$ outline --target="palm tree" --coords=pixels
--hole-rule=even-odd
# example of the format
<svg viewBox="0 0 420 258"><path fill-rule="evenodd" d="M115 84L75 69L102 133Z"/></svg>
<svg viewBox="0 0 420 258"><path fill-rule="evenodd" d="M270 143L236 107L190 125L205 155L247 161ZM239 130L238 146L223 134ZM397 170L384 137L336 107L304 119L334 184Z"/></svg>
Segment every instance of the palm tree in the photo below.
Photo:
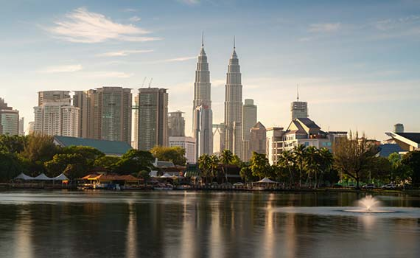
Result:
<svg viewBox="0 0 420 258"><path fill-rule="evenodd" d="M319 150L320 166L320 170L322 174L328 173L332 168L333 166L334 159L333 155L328 148L322 148Z"/></svg>
<svg viewBox="0 0 420 258"><path fill-rule="evenodd" d="M219 163L219 158L215 155L211 155L210 157L209 166L210 172L210 176L211 178L216 177L217 174L214 172L217 170ZM213 181L212 179L211 181Z"/></svg>
<svg viewBox="0 0 420 258"><path fill-rule="evenodd" d="M204 154L200 156L198 162L202 177L203 177L206 179L206 183L207 183L210 171L210 167L211 159L209 155L208 154Z"/></svg>
<svg viewBox="0 0 420 258"><path fill-rule="evenodd" d="M223 150L221 155L220 156L220 160L223 165L222 169L227 183L227 165L231 164L233 160L233 154L230 150L226 149L224 150Z"/></svg>
<svg viewBox="0 0 420 258"><path fill-rule="evenodd" d="M301 187L302 183L302 174L304 169L304 165L306 157L306 148L304 145L300 144L300 145L294 147L293 152L295 161L299 171L299 187Z"/></svg>
<svg viewBox="0 0 420 258"><path fill-rule="evenodd" d="M255 152L254 151L250 160L250 166L253 175L259 177L260 179L263 177L270 177L271 175L271 167L267 158L265 154L260 154Z"/></svg>
<svg viewBox="0 0 420 258"><path fill-rule="evenodd" d="M320 156L319 151L316 147L312 146L306 148L305 163L305 169L308 175L308 177L310 185L312 185L312 175L316 176L315 177L315 187L316 189L317 181L317 176L320 166Z"/></svg>
<svg viewBox="0 0 420 258"><path fill-rule="evenodd" d="M292 170L294 166L294 158L291 152L289 151L283 151L280 156L277 164L282 167L288 170L289 174L289 187L291 188L294 181L293 174Z"/></svg>

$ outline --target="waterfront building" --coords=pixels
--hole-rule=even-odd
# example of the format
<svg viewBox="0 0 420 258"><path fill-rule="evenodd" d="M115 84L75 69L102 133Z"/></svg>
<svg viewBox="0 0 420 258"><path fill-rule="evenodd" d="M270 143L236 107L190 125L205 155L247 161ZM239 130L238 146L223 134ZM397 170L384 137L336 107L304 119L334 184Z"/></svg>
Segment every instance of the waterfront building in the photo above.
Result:
<svg viewBox="0 0 420 258"><path fill-rule="evenodd" d="M174 112L169 112L168 123L168 133L169 137L181 137L185 136L185 120L183 116L183 112L181 111L176 111Z"/></svg>
<svg viewBox="0 0 420 258"><path fill-rule="evenodd" d="M400 153L405 153L409 151L420 150L420 133L416 132L406 132L405 133L403 124L396 124L394 127L394 132L387 132L386 134L394 140L396 144L398 144L401 149Z"/></svg>
<svg viewBox="0 0 420 258"><path fill-rule="evenodd" d="M282 150L282 137L285 132L283 127L272 127L266 129L266 155L271 165L276 164L279 156Z"/></svg>
<svg viewBox="0 0 420 258"><path fill-rule="evenodd" d="M185 150L185 159L186 157L188 163L193 163L197 162L196 157L196 139L192 137L178 136L170 136L169 139L169 146L172 147L178 146L184 148Z"/></svg>
<svg viewBox="0 0 420 258"><path fill-rule="evenodd" d="M168 94L166 89L158 88L140 88L138 96L138 149L148 151L157 145L162 146L168 146Z"/></svg>
<svg viewBox="0 0 420 258"><path fill-rule="evenodd" d="M257 122L250 130L250 136L249 145L251 156L253 152L255 152L261 154L266 154L266 129L264 125L260 122Z"/></svg>
<svg viewBox="0 0 420 258"><path fill-rule="evenodd" d="M194 91L192 123L193 129L193 136L196 140L196 156L198 157L204 154L213 154L213 138L212 129L213 117L211 105L211 89L209 65L207 59L206 53L204 49L204 42L202 38L202 44L198 59L197 66L195 74Z"/></svg>
<svg viewBox="0 0 420 258"><path fill-rule="evenodd" d="M253 126L256 125L257 121L257 106L253 104L255 103L253 99L245 99L244 104L242 110L243 114L242 125L243 149L242 159L247 162L250 158L252 153L250 149L250 131Z"/></svg>
<svg viewBox="0 0 420 258"><path fill-rule="evenodd" d="M243 141L242 132L242 105L243 107L242 98L242 88L240 68L238 57L236 51L236 47L234 43L234 47L232 55L229 61L226 84L225 89L225 118L224 120L226 128L225 133L225 148L231 150L233 154L237 155L238 157L243 158L242 147L242 139Z"/></svg>
<svg viewBox="0 0 420 258"><path fill-rule="evenodd" d="M132 110L132 96L130 88L116 87L101 87L103 88L92 89L84 92L80 91L75 92L73 99L73 106L80 108L80 135L85 138L115 141L123 141L131 144Z"/></svg>

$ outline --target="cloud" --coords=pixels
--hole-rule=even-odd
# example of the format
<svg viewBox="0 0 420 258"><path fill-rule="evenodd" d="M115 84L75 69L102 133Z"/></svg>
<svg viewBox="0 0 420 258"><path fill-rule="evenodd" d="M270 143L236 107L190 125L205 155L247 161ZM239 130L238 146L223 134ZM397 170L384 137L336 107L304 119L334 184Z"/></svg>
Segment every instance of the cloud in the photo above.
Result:
<svg viewBox="0 0 420 258"><path fill-rule="evenodd" d="M122 51L108 52L100 54L96 55L98 56L103 57L116 57L127 56L131 54L148 53L155 51L153 50L120 50Z"/></svg>
<svg viewBox="0 0 420 258"><path fill-rule="evenodd" d="M137 16L134 16L129 19L129 20L133 22L137 22L141 20L141 18Z"/></svg>
<svg viewBox="0 0 420 258"><path fill-rule="evenodd" d="M322 32L320 33L334 32L338 31L341 27L341 23L319 23L317 24L311 24L309 27L309 31L312 32Z"/></svg>
<svg viewBox="0 0 420 258"><path fill-rule="evenodd" d="M60 39L67 41L81 43L97 43L109 40L117 40L135 42L143 42L147 41L160 40L160 38L142 36L151 32L144 29L130 24L126 25L114 22L102 14L90 12L84 8L79 8L66 15L65 19L55 21L55 26L46 29L52 34L52 35Z"/></svg>
<svg viewBox="0 0 420 258"><path fill-rule="evenodd" d="M420 16L412 15L404 17L403 17L396 19L389 19L377 21L373 23L374 27L379 30L384 31L400 28L408 25L409 26L414 24L420 21Z"/></svg>
<svg viewBox="0 0 420 258"><path fill-rule="evenodd" d="M79 65L68 65L58 66L48 67L44 69L39 71L39 73L50 73L48 74L55 73L66 73L75 72L79 71L83 69L82 65L78 64Z"/></svg>
<svg viewBox="0 0 420 258"><path fill-rule="evenodd" d="M186 61L198 58L195 56L191 56L189 57L181 57L169 59L159 60L150 62L146 62L149 64L162 63L181 62Z"/></svg>
<svg viewBox="0 0 420 258"><path fill-rule="evenodd" d="M109 71L105 72L95 72L90 74L89 77L96 78L121 78L121 79L125 78L129 78L133 76L133 74L130 74L122 72L116 72Z"/></svg>
<svg viewBox="0 0 420 258"><path fill-rule="evenodd" d="M189 5L195 5L200 3L200 0L176 0L179 2Z"/></svg>

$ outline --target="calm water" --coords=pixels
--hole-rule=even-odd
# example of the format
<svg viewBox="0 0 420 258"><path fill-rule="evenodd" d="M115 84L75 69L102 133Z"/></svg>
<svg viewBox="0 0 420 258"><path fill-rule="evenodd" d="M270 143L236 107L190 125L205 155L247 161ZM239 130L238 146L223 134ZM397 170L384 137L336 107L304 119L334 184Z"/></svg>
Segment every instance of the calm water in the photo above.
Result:
<svg viewBox="0 0 420 258"><path fill-rule="evenodd" d="M344 206L352 206L356 200L364 196L351 193L309 193L301 194L177 192L152 192L148 193L130 192L0 192L0 257L38 258L51 257L208 257L393 257L420 257L420 208L420 197L412 196L385 196L379 197L385 207L400 211L391 215L373 214L353 214L342 212Z"/></svg>

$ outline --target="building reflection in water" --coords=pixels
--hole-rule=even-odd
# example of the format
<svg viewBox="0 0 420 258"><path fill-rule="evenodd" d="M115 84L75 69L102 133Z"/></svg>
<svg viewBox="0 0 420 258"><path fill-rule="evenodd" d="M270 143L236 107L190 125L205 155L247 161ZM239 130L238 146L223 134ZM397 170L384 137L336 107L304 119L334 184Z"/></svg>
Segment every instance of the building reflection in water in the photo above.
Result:
<svg viewBox="0 0 420 258"><path fill-rule="evenodd" d="M32 228L33 221L31 211L28 204L22 206L18 206L17 214L18 212L17 220L15 223L15 232L14 230L15 236L12 238L15 240L13 246L13 252L15 257L26 258L33 258L32 237L33 233Z"/></svg>
<svg viewBox="0 0 420 258"><path fill-rule="evenodd" d="M126 256L127 258L136 257L138 256L137 251L137 214L135 208L135 203L134 205L132 201L128 203L128 222L127 226L126 247Z"/></svg>

